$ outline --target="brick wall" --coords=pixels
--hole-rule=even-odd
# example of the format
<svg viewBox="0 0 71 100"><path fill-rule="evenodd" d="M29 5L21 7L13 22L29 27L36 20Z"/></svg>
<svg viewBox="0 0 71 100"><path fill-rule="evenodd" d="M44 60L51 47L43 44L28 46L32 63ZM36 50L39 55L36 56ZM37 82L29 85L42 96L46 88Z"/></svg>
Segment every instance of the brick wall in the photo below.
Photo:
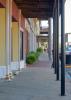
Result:
<svg viewBox="0 0 71 100"><path fill-rule="evenodd" d="M14 20L19 21L19 10L17 6L13 0L12 5L12 16Z"/></svg>
<svg viewBox="0 0 71 100"><path fill-rule="evenodd" d="M0 7L6 7L6 1L4 0L0 0Z"/></svg>

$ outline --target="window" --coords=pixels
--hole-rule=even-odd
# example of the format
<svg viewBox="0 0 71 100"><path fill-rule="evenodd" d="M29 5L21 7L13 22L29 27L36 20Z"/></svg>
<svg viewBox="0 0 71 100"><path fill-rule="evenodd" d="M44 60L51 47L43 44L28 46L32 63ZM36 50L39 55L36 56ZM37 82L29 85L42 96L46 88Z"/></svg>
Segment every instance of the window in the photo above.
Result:
<svg viewBox="0 0 71 100"><path fill-rule="evenodd" d="M23 32L20 32L20 60L23 60Z"/></svg>

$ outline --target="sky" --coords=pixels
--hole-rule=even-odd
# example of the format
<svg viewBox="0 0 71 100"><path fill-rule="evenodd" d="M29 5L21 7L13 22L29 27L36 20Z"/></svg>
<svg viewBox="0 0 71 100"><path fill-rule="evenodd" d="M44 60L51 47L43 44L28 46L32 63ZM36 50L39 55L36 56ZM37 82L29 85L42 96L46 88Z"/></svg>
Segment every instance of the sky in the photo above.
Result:
<svg viewBox="0 0 71 100"><path fill-rule="evenodd" d="M48 27L48 21L46 20L42 20L41 23L41 27L46 28Z"/></svg>
<svg viewBox="0 0 71 100"><path fill-rule="evenodd" d="M65 7L65 33L71 33L71 0L66 0Z"/></svg>
<svg viewBox="0 0 71 100"><path fill-rule="evenodd" d="M66 0L65 5L65 33L71 33L71 0ZM42 21L41 22L41 26L45 28L48 27L48 21L44 20Z"/></svg>

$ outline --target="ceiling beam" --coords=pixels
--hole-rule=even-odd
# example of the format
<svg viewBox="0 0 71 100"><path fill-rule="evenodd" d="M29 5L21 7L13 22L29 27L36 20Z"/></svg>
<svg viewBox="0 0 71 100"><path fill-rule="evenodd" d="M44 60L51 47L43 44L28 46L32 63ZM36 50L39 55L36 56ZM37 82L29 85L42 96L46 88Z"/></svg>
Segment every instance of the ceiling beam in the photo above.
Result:
<svg viewBox="0 0 71 100"><path fill-rule="evenodd" d="M34 9L44 8L45 9L46 8L50 10L51 9L53 9L53 6L45 5L34 5L36 6L32 5L31 6L29 5L18 5L19 8L27 9L31 9L29 8Z"/></svg>
<svg viewBox="0 0 71 100"><path fill-rule="evenodd" d="M48 18L48 16L51 17L53 15L46 13L32 13L28 12L30 13L24 13L23 11L23 15L26 17L31 18L46 18L44 17Z"/></svg>
<svg viewBox="0 0 71 100"><path fill-rule="evenodd" d="M47 3L49 2L15 2L19 5L38 5L36 4L44 5L48 5L48 4L53 6L53 2Z"/></svg>
<svg viewBox="0 0 71 100"><path fill-rule="evenodd" d="M40 9L30 9L32 8L28 9L23 9L22 7L22 11L25 12L37 12L41 13L42 12L47 13L51 13L53 11L51 10L45 9L41 8L43 9L38 8Z"/></svg>
<svg viewBox="0 0 71 100"><path fill-rule="evenodd" d="M28 17L33 18L37 18L35 17L40 18L47 19L47 18L52 16L53 8L54 0L14 0L20 9L21 9L24 16L30 18Z"/></svg>
<svg viewBox="0 0 71 100"><path fill-rule="evenodd" d="M15 0L15 2L46 2L51 3L49 2L54 2L54 0Z"/></svg>

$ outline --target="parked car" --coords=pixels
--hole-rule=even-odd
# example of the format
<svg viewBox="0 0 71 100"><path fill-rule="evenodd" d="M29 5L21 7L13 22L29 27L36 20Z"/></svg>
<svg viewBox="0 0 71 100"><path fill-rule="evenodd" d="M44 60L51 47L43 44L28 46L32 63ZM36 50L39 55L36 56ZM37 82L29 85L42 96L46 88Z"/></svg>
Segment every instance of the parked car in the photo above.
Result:
<svg viewBox="0 0 71 100"><path fill-rule="evenodd" d="M65 51L66 55L71 55L71 45L69 45L66 49Z"/></svg>
<svg viewBox="0 0 71 100"><path fill-rule="evenodd" d="M70 45L66 48L65 52L66 56L66 65L71 65L71 45Z"/></svg>

